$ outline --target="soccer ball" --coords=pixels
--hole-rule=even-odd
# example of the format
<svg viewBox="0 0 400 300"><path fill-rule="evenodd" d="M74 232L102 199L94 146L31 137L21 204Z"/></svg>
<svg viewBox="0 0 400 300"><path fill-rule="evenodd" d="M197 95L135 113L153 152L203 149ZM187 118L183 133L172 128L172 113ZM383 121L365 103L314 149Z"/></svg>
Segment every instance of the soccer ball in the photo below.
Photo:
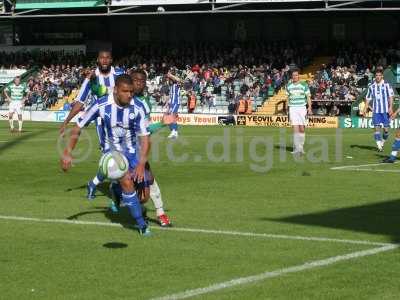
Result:
<svg viewBox="0 0 400 300"><path fill-rule="evenodd" d="M116 151L112 151L103 155L100 160L99 165L99 171L107 178L111 180L116 180L122 178L128 171L129 167L129 163L126 157L120 152Z"/></svg>

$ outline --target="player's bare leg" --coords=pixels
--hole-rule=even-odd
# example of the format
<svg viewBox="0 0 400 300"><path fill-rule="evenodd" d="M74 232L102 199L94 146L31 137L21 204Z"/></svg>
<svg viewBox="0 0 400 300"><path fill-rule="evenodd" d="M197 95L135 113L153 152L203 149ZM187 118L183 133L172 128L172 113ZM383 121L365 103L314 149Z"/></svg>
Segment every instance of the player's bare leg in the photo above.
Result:
<svg viewBox="0 0 400 300"><path fill-rule="evenodd" d="M13 114L15 113L11 112L9 114L9 118L10 132L13 132L14 130Z"/></svg>
<svg viewBox="0 0 400 300"><path fill-rule="evenodd" d="M23 122L22 118L22 114L19 114L18 117L18 126L19 128L18 130L21 134L22 130L22 126Z"/></svg>

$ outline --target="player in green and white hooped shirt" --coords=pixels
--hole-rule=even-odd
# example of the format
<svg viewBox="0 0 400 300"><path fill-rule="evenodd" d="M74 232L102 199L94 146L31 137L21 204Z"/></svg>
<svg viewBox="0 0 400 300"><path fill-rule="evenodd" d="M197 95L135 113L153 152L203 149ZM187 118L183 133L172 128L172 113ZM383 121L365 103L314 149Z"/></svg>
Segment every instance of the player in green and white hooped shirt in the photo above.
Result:
<svg viewBox="0 0 400 300"><path fill-rule="evenodd" d="M289 115L290 122L293 128L293 154L304 154L305 132L306 120L307 112L310 116L312 114L311 97L310 91L308 85L304 82L300 82L299 77L299 73L297 69L292 72L291 80L288 84L286 88L287 95L288 97ZM308 109L305 107L308 103Z"/></svg>
<svg viewBox="0 0 400 300"><path fill-rule="evenodd" d="M13 119L14 111L18 116L19 133L22 131L22 109L24 105L28 91L27 85L21 83L20 77L18 76L14 78L13 83L8 86L4 91L5 96L9 104L9 116L10 130L13 131L14 129Z"/></svg>

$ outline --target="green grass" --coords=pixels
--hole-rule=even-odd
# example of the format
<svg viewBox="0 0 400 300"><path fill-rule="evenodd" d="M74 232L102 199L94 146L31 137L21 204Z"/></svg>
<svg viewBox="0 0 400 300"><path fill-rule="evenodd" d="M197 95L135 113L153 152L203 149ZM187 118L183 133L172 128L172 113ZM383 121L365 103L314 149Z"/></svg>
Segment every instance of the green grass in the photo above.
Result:
<svg viewBox="0 0 400 300"><path fill-rule="evenodd" d="M400 238L398 173L375 171L381 169L398 171L398 164L374 166L368 171L330 170L336 166L378 163L384 155L374 151L372 133L368 130L343 130L340 139L343 146L335 157L335 129L309 129L307 139L319 139L315 144L306 146L307 153L321 159L321 138L328 144L328 154L321 162L296 161L286 149L280 151L279 144L282 139L290 146L290 130L283 131L273 128L225 128L230 152L225 161L214 162L207 159L207 144L212 137L224 135L224 127L182 127L179 141L168 143L166 130L154 137L154 148L151 164L160 186L169 215L177 228L192 228L361 240L397 244ZM370 245L269 238L265 237L220 235L206 233L153 230L151 238L142 238L132 228L33 222L0 219L0 265L1 299L148 299L207 286L232 279L290 267L313 261L377 247ZM0 215L53 219L126 223L131 220L125 211L116 216L107 211L108 197L100 189L94 202L86 201L85 183L95 175L99 156L94 129L89 128L78 148L80 158L88 149L88 158L78 163L66 174L59 171L57 143L58 124L24 123L25 132L21 135L8 133L7 122L0 122L0 166L2 182L0 186ZM399 299L400 257L398 249L317 268L204 294L195 299ZM264 137L271 139L273 144L266 148L260 143L255 147L257 156L250 153L250 144ZM168 147L173 149L176 156L190 155L185 162L173 162L167 157ZM261 167L269 165L268 172L254 172L254 165ZM243 143L243 159L236 157L241 139ZM216 145L214 156L220 156L223 150L221 145ZM106 248L108 243L120 243L123 248ZM150 217L154 217L154 209L148 203ZM390 140L386 146L386 154L390 151Z"/></svg>

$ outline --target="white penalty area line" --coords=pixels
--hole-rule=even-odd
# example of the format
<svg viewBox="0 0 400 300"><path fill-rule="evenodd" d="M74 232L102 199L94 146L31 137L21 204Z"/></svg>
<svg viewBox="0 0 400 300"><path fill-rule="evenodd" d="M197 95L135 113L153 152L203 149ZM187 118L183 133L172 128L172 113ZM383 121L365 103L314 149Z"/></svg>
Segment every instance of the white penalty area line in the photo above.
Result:
<svg viewBox="0 0 400 300"><path fill-rule="evenodd" d="M272 271L267 271L263 273L255 275L244 277L235 278L231 280L211 285L206 287L188 290L174 294L163 296L164 297L153 298L150 300L176 300L189 298L210 293L229 288L241 285L259 282L271 278L279 277L283 275L328 266L343 261L369 256L388 251L398 248L400 245L391 244L386 246L365 250L354 252L348 254L336 256L320 260L316 260L304 263L304 264Z"/></svg>
<svg viewBox="0 0 400 300"><path fill-rule="evenodd" d="M297 240L304 241L327 242L350 244L368 245L375 246L385 246L394 245L396 244L375 242L363 240L356 240L342 239L318 237L300 236L293 235L270 234L262 233L246 232L232 231L216 230L202 229L178 227L164 228L153 226L150 228L163 231L187 232L220 235L237 236L254 237L276 239ZM28 217L14 216L0 215L0 219L7 220L31 222L48 223L70 224L77 225L91 225L100 226L123 227L123 224L117 223L106 222L73 220L63 219L48 219Z"/></svg>
<svg viewBox="0 0 400 300"><path fill-rule="evenodd" d="M368 168L371 167L387 165L390 165L387 163L373 163L371 164L351 165L332 167L331 166L330 170L335 170L354 171L369 171L382 172L386 172L399 173L400 171L400 170L380 169ZM393 163L396 164L397 164L397 162Z"/></svg>

